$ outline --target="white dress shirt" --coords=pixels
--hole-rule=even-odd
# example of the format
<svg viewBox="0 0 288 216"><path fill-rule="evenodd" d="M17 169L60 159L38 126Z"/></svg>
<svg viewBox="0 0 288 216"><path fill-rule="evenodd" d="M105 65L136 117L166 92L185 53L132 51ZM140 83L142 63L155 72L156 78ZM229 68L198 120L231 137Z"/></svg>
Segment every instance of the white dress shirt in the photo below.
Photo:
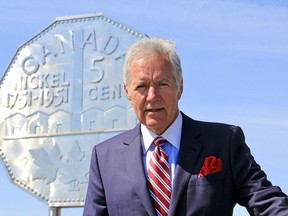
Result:
<svg viewBox="0 0 288 216"><path fill-rule="evenodd" d="M178 116L174 122L172 124L161 136L167 140L167 141L163 148L169 159L170 170L171 178L171 184L173 190L173 181L174 179L177 160L180 147L181 136L182 126L182 116L180 112L179 112ZM143 157L144 167L146 172L146 176L147 178L148 165L151 157L155 148L155 145L151 145L153 141L158 135L157 135L148 129L145 125L141 124L141 130L143 142Z"/></svg>

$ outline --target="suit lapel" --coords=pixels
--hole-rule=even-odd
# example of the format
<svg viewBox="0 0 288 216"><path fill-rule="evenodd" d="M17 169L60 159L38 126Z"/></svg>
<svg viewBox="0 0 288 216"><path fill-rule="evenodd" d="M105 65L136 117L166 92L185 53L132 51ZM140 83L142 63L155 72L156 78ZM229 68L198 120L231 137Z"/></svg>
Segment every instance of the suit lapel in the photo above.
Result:
<svg viewBox="0 0 288 216"><path fill-rule="evenodd" d="M142 143L140 132L140 127L135 127L137 128L133 129L124 142L124 144L127 148L125 149L123 153L123 157L125 164L127 168L127 172L131 181L134 190L141 200L147 211L151 216L156 216L155 210L147 187L147 182L146 175L144 170L143 161L143 151L141 143Z"/></svg>
<svg viewBox="0 0 288 216"><path fill-rule="evenodd" d="M173 190L172 194L170 210L169 215L174 215L175 213L181 197L184 191L187 190L187 185L197 161L197 160L202 148L202 144L198 142L195 138L200 134L200 129L193 122L193 120L186 116L182 112L183 120L182 131L180 147L176 169L173 186Z"/></svg>

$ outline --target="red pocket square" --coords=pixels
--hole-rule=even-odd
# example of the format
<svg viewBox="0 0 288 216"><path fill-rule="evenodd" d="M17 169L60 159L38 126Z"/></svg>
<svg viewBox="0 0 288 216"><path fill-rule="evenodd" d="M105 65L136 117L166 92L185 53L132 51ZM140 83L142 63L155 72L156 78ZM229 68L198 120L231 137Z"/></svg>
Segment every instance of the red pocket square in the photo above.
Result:
<svg viewBox="0 0 288 216"><path fill-rule="evenodd" d="M219 158L214 157L216 156L208 156L210 157L206 157L203 165L198 175L198 179L199 178L215 173L223 171L222 170L222 160Z"/></svg>

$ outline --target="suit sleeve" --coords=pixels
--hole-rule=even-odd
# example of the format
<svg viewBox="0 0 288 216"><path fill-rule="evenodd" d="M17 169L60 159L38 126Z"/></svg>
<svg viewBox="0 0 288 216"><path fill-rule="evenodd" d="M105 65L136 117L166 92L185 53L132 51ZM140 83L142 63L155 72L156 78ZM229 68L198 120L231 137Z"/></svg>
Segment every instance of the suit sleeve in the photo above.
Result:
<svg viewBox="0 0 288 216"><path fill-rule="evenodd" d="M106 203L105 194L100 173L98 164L96 146L93 148L90 167L89 178L88 188L85 203L84 209L83 216L104 216L108 215L107 207Z"/></svg>
<svg viewBox="0 0 288 216"><path fill-rule="evenodd" d="M284 194L279 187L272 185L270 181L267 180L266 174L262 171L260 166L256 163L253 157L250 152L250 150L245 143L245 139L242 130L238 127L236 127L232 136L231 143L231 163L233 175L235 186L236 201L241 205L246 207L250 215L274 215L281 216L288 215L288 200L287 195Z"/></svg>

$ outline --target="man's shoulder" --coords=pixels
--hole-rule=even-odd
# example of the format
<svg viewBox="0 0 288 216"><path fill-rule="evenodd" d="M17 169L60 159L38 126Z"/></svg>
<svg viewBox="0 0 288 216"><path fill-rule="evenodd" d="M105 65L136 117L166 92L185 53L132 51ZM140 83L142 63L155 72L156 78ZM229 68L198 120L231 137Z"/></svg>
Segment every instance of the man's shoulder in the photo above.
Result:
<svg viewBox="0 0 288 216"><path fill-rule="evenodd" d="M183 126L186 127L193 127L198 129L201 131L211 130L214 131L233 132L240 128L240 127L235 125L226 123L209 121L195 120L184 114L182 114L183 118Z"/></svg>
<svg viewBox="0 0 288 216"><path fill-rule="evenodd" d="M231 124L219 122L207 121L194 120L197 125L202 128L220 129L225 130L232 130L234 131L238 126Z"/></svg>
<svg viewBox="0 0 288 216"><path fill-rule="evenodd" d="M98 147L102 147L101 148L106 146L107 147L113 145L117 145L121 143L122 144L126 142L130 142L130 140L135 138L139 133L140 132L139 125L137 125L137 126L133 128L126 131L120 133L105 140L95 145Z"/></svg>

